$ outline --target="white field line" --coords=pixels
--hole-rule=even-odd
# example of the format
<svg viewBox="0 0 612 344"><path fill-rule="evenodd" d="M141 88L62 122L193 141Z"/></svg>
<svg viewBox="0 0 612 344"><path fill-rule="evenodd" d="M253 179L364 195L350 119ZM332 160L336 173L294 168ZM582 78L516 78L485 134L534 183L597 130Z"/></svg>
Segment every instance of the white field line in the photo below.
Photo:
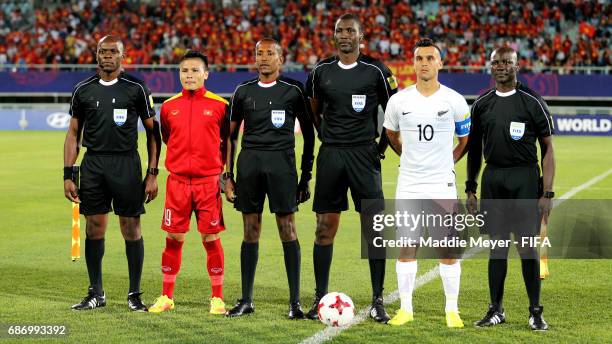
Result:
<svg viewBox="0 0 612 344"><path fill-rule="evenodd" d="M337 335L353 326L362 322L369 316L370 307L368 306L357 313L353 320L347 325L343 327L331 327L329 326L324 329L317 332L310 337L303 340L300 344L318 344L330 340ZM556 200L553 205L555 207L582 191L602 180L612 173L612 169L601 174L578 186L571 189ZM439 267L436 266L418 277L415 282L415 290L430 282L439 276ZM388 304L396 302L399 298L399 293L397 289L384 297L384 303ZM480 252L483 248L479 247L474 247L465 253L464 258L468 258Z"/></svg>

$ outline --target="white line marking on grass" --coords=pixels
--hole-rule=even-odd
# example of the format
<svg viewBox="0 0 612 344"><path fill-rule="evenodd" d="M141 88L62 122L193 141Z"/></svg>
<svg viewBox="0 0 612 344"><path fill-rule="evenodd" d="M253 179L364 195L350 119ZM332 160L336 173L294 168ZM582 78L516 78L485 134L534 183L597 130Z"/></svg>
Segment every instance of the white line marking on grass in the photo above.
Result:
<svg viewBox="0 0 612 344"><path fill-rule="evenodd" d="M348 329L352 326L360 323L366 320L369 315L370 307L368 306L357 313L354 318L347 326L341 327L331 327L329 326L324 329L319 331L310 337L303 340L300 344L318 344L330 340L342 332ZM602 180L612 173L612 169L609 170L600 175L593 178L583 184L573 188L555 200L553 207L555 207L582 191ZM430 282L439 276L439 267L437 266L417 277L415 284L414 290ZM384 303L388 304L396 302L399 298L399 291L395 290L384 297ZM465 253L463 259L469 258L482 250L482 247L474 247Z"/></svg>
<svg viewBox="0 0 612 344"><path fill-rule="evenodd" d="M578 186L571 189L554 202L555 207L556 206L562 203L567 199L571 198L579 192L584 190L606 178L606 177L612 173L612 169L609 170L600 175L593 178L583 184Z"/></svg>

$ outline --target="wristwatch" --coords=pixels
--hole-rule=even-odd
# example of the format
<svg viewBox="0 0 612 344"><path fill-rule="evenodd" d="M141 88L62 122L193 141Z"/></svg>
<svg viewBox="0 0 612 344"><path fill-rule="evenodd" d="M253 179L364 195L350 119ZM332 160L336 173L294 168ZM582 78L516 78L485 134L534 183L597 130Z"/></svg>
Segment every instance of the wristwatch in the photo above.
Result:
<svg viewBox="0 0 612 344"><path fill-rule="evenodd" d="M553 191L546 191L543 193L543 197L546 198L550 199L554 198L555 194Z"/></svg>
<svg viewBox="0 0 612 344"><path fill-rule="evenodd" d="M158 175L159 171L159 169L157 168L153 168L149 167L146 171L147 174L152 175L156 175L154 176Z"/></svg>
<svg viewBox="0 0 612 344"><path fill-rule="evenodd" d="M234 174L231 172L224 172L221 176L222 179L225 180L230 179L234 179Z"/></svg>

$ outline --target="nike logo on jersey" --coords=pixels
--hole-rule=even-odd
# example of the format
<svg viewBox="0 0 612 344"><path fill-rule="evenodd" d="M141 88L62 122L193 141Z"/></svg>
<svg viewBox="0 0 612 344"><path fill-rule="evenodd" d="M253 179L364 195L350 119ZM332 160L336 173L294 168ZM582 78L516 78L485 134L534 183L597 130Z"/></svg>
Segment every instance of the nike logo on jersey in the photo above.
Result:
<svg viewBox="0 0 612 344"><path fill-rule="evenodd" d="M438 111L437 114L439 116L441 116L448 112L450 110L444 110L442 111Z"/></svg>
<svg viewBox="0 0 612 344"><path fill-rule="evenodd" d="M406 115L411 113L411 111L407 111L409 112L402 112L402 115Z"/></svg>

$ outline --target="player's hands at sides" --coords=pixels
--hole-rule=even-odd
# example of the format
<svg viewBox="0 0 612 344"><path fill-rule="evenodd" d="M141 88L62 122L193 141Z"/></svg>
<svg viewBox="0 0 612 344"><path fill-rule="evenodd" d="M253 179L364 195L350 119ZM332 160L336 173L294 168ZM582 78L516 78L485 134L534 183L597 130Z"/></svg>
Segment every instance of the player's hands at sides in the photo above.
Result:
<svg viewBox="0 0 612 344"><path fill-rule="evenodd" d="M469 214L475 215L478 211L477 200L476 194L468 191L467 194L466 206Z"/></svg>
<svg viewBox="0 0 612 344"><path fill-rule="evenodd" d="M64 189L65 197L69 200L76 203L80 203L80 200L78 194L78 190L74 181L70 179L66 179L65 181L64 179Z"/></svg>
<svg viewBox="0 0 612 344"><path fill-rule="evenodd" d="M301 181L298 183L296 197L297 204L303 203L307 201L310 198L309 183L308 181Z"/></svg>
<svg viewBox="0 0 612 344"><path fill-rule="evenodd" d="M225 181L224 191L227 202L234 203L234 202L236 198L235 189L235 183L233 179L234 178L227 178Z"/></svg>
<svg viewBox="0 0 612 344"><path fill-rule="evenodd" d="M552 209L552 199L543 197L540 197L539 201L538 202L538 207L544 223L548 223L548 218Z"/></svg>
<svg viewBox="0 0 612 344"><path fill-rule="evenodd" d="M158 193L158 187L156 175L148 174L147 175L145 179L145 203L148 203L156 198Z"/></svg>

